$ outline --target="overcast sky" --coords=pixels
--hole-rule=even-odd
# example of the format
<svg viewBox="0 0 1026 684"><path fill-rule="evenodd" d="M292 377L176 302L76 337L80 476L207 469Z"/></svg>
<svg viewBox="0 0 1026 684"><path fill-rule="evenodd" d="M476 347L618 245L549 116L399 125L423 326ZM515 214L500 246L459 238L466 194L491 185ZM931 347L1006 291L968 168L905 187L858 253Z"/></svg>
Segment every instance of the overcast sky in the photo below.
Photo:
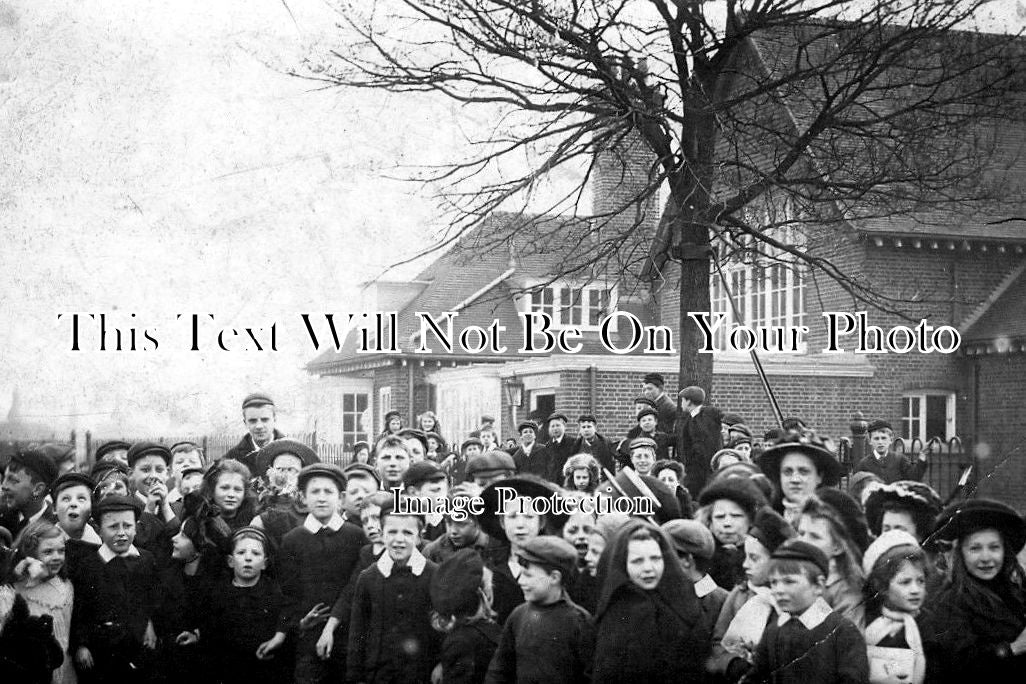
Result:
<svg viewBox="0 0 1026 684"><path fill-rule="evenodd" d="M432 202L412 186L386 179L399 165L440 158L465 145L465 132L484 122L448 103L370 93L319 89L282 71L337 34L331 9L321 0L242 0L0 0L0 227L4 240L0 263L0 421L4 418L16 388L21 412L36 421L106 430L236 430L240 396L258 387L274 394L283 408L285 428L303 430L306 374L300 369L314 354L296 314L355 310L358 282L375 275L398 254L426 245L439 219ZM207 327L200 343L208 352L189 352L189 330L175 321L176 313L215 313L217 328L265 328L260 339L266 344L270 323L277 323L278 352L213 352L215 327ZM151 351L99 352L97 324L83 326L80 344L89 351L71 352L72 325L56 316L74 312L107 313L109 325L137 331L137 345ZM1016 2L998 3L996 26L1022 26ZM143 328L159 342L157 351L143 336Z"/></svg>

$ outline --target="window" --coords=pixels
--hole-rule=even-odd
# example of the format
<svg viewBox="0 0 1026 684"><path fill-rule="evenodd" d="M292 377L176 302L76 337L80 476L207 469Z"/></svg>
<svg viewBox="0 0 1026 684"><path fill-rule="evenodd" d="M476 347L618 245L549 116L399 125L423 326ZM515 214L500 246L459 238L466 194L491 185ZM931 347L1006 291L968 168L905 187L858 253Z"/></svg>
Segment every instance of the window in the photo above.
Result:
<svg viewBox="0 0 1026 684"><path fill-rule="evenodd" d="M723 323L715 330L715 348L720 349L729 348L728 337L735 324L741 323L752 328L797 327L805 324L805 280L802 266L787 262L782 252L769 246L762 246L758 254L749 249L741 251L721 265L729 290L724 285L718 273L714 271L711 276L710 299L712 312L726 314ZM794 230L785 230L781 241L790 244L802 245L803 237ZM733 298L740 320L736 319L729 297ZM775 343L775 337L770 336L770 344Z"/></svg>
<svg viewBox="0 0 1026 684"><path fill-rule="evenodd" d="M341 409L342 425L342 441L346 449L350 449L356 441L368 441L368 430L373 430L373 426L367 426L365 422L367 418L367 411L369 404L369 395L365 393L343 393Z"/></svg>
<svg viewBox="0 0 1026 684"><path fill-rule="evenodd" d="M575 327L583 330L599 328L603 319L616 310L616 288L598 284L579 286L568 284L556 284L544 288L528 296L528 310L549 314L552 318L554 327Z"/></svg>
<svg viewBox="0 0 1026 684"><path fill-rule="evenodd" d="M379 389L378 414L378 425L380 430L383 430L387 427L384 424L384 416L392 409L391 394L391 386L386 386Z"/></svg>
<svg viewBox="0 0 1026 684"><path fill-rule="evenodd" d="M956 414L955 394L951 392L937 392L925 391L917 393L905 393L902 399L903 405L901 427L901 436L904 441L918 439L925 443L936 437L946 442L956 436L955 418Z"/></svg>

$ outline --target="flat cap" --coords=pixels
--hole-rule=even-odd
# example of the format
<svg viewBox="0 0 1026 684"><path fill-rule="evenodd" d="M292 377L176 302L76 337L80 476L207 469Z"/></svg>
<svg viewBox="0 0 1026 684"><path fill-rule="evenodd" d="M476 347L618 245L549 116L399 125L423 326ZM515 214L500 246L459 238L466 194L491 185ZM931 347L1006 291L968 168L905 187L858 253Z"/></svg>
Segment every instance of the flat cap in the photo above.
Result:
<svg viewBox="0 0 1026 684"><path fill-rule="evenodd" d="M733 426L739 424L744 423L744 419L739 415L735 413L724 413L721 419L721 423L728 426Z"/></svg>
<svg viewBox="0 0 1026 684"><path fill-rule="evenodd" d="M274 402L269 395L259 392L248 394L242 401L242 409L244 410L248 408L255 407L265 406L267 405L274 406Z"/></svg>
<svg viewBox="0 0 1026 684"><path fill-rule="evenodd" d="M564 423L569 422L567 417L564 413L560 412L554 412L547 417L547 422L550 422L554 420L560 420L564 422Z"/></svg>
<svg viewBox="0 0 1026 684"><path fill-rule="evenodd" d="M867 430L868 433L884 430L893 430L892 425L887 421L882 419L878 419L869 423Z"/></svg>
<svg viewBox="0 0 1026 684"><path fill-rule="evenodd" d="M110 512L129 511L133 511L137 521L143 511L143 504L136 496L110 495L101 499L100 501L93 505L92 514L93 519L100 521L103 514Z"/></svg>
<svg viewBox="0 0 1026 684"><path fill-rule="evenodd" d="M428 460L423 460L410 465L404 474L403 479L403 483L404 487L418 487L427 482L444 480L447 479L447 475L434 461Z"/></svg>
<svg viewBox="0 0 1026 684"><path fill-rule="evenodd" d="M18 450L10 459L10 464L16 464L32 472L49 487L58 477L59 469L54 460L43 451L36 449Z"/></svg>
<svg viewBox="0 0 1026 684"><path fill-rule="evenodd" d="M661 527L667 534L678 553L686 553L702 559L711 559L715 550L715 541L710 529L700 522L693 520L675 519L664 523Z"/></svg>
<svg viewBox="0 0 1026 684"><path fill-rule="evenodd" d="M261 475L274 464L275 459L282 455L291 455L296 457L301 461L301 465L305 466L320 462L319 458L312 448L296 440L284 438L269 443L258 451L256 467L257 473Z"/></svg>
<svg viewBox="0 0 1026 684"><path fill-rule="evenodd" d="M637 410L636 416L636 420L641 421L639 420L645 416L650 415L658 418L658 412L653 408L648 406L644 406Z"/></svg>
<svg viewBox="0 0 1026 684"><path fill-rule="evenodd" d="M127 451L132 446L128 442L117 440L113 440L102 443L96 450L94 456L95 460L99 461L107 454L113 451L122 450Z"/></svg>
<svg viewBox="0 0 1026 684"><path fill-rule="evenodd" d="M422 430L414 428L405 428L400 430L396 435L403 439L416 439L421 443L425 451L427 450L427 434Z"/></svg>
<svg viewBox="0 0 1026 684"><path fill-rule="evenodd" d="M95 481L98 484L112 473L117 473L122 476L127 477L129 473L128 467L121 463L116 461L98 461L91 466L90 475Z"/></svg>
<svg viewBox="0 0 1026 684"><path fill-rule="evenodd" d="M480 421L482 424L487 423L493 423L495 422L495 418L487 414L481 416Z"/></svg>
<svg viewBox="0 0 1026 684"><path fill-rule="evenodd" d="M475 549L463 548L439 564L431 578L430 593L433 608L440 616L455 616L470 615L476 611L480 601L478 590L482 586L484 564L480 555Z"/></svg>
<svg viewBox="0 0 1026 684"><path fill-rule="evenodd" d="M650 399L643 396L634 398L633 402L636 406L639 405L643 405L655 408L655 403Z"/></svg>
<svg viewBox="0 0 1026 684"><path fill-rule="evenodd" d="M664 387L664 380L663 376L659 373L648 373L643 377L643 382L647 384L652 384L660 387Z"/></svg>
<svg viewBox="0 0 1026 684"><path fill-rule="evenodd" d="M477 437L468 437L461 445L461 454L469 446L475 445L483 449L484 445L481 439Z"/></svg>
<svg viewBox="0 0 1026 684"><path fill-rule="evenodd" d="M638 448L648 447L654 450L658 447L656 443L652 438L641 436L631 440L629 444L629 449L632 451Z"/></svg>
<svg viewBox="0 0 1026 684"><path fill-rule="evenodd" d="M596 418L593 414L583 414L578 417L578 423L589 422L594 423L598 422Z"/></svg>
<svg viewBox="0 0 1026 684"><path fill-rule="evenodd" d="M731 457L735 459L735 462L745 462L746 460L742 454L731 448L723 448L714 453L710 461L710 466L712 471L715 472L719 470L722 460L727 457Z"/></svg>
<svg viewBox="0 0 1026 684"><path fill-rule="evenodd" d="M50 486L49 491L52 498L56 499L57 495L64 489L75 486L84 486L88 488L91 493L97 483L90 477L84 473L72 472L68 472L59 476Z"/></svg>
<svg viewBox="0 0 1026 684"><path fill-rule="evenodd" d="M548 535L540 535L524 543L519 549L518 558L521 562L537 564L549 569L560 570L564 585L575 575L578 557L575 547L562 538Z"/></svg>
<svg viewBox="0 0 1026 684"><path fill-rule="evenodd" d="M151 456L156 456L164 460L165 464L169 465L172 459L170 450L164 445L148 441L133 443L127 454L127 459L130 469L140 458Z"/></svg>
<svg viewBox="0 0 1026 684"><path fill-rule="evenodd" d="M516 465L511 455L504 451L496 449L494 449L474 456L468 461L465 472L467 477L471 477L475 475L503 471L516 472Z"/></svg>
<svg viewBox="0 0 1026 684"><path fill-rule="evenodd" d="M361 476L372 478L380 487L380 478L376 470L371 466L364 463L354 462L347 466L343 471L347 478L354 476L360 477Z"/></svg>
<svg viewBox="0 0 1026 684"><path fill-rule="evenodd" d="M688 386L681 390L678 395L682 400L686 400L696 404L700 404L704 403L706 395L704 390L697 386Z"/></svg>
<svg viewBox="0 0 1026 684"><path fill-rule="evenodd" d="M297 484L300 491L304 490L307 483L311 478L318 477L325 477L334 480L338 485L340 490L345 490L347 479L342 469L337 465L330 463L315 463L304 467L300 472Z"/></svg>
<svg viewBox="0 0 1026 684"><path fill-rule="evenodd" d="M778 513L768 506L763 506L757 512L754 520L747 534L757 540L771 553L786 541L796 536L795 529Z"/></svg>
<svg viewBox="0 0 1026 684"><path fill-rule="evenodd" d="M791 539L783 543L772 552L771 559L780 560L787 560L804 561L812 563L821 571L824 577L829 575L829 562L827 556L818 548L810 543L796 539Z"/></svg>
<svg viewBox="0 0 1026 684"><path fill-rule="evenodd" d="M743 423L737 423L729 425L728 431L732 433L737 433L746 437L750 440L753 435L752 430L748 426Z"/></svg>
<svg viewBox="0 0 1026 684"><path fill-rule="evenodd" d="M539 427L534 421L527 420L519 423L517 427L517 432L519 433L526 429L529 429L537 433Z"/></svg>

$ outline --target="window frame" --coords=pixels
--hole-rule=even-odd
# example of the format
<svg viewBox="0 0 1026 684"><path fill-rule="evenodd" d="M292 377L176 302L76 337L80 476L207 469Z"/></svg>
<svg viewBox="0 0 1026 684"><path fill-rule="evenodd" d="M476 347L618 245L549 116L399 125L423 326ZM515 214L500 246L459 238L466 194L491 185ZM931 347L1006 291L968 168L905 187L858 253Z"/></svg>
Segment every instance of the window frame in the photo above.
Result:
<svg viewBox="0 0 1026 684"><path fill-rule="evenodd" d="M616 283L592 282L582 284L564 280L550 283L541 288L526 294L522 299L522 311L548 313L552 318L552 328L557 329L575 328L581 331L599 331L603 320L618 310L618 288ZM618 317L613 317L606 328L611 332L617 332ZM562 302L568 291L571 298L577 298L578 302L567 306ZM599 313L598 324L591 324L591 314L596 311ZM607 306L601 307L605 296ZM593 300L597 296L597 302L593 306Z"/></svg>
<svg viewBox="0 0 1026 684"><path fill-rule="evenodd" d="M934 437L926 434L928 419L927 413L928 397L945 397L945 414L944 418L945 434L936 436L942 438L946 443L957 436L957 393L949 390L924 389L924 390L907 391L902 393L901 424L899 435L903 440L908 441L918 439L924 444ZM918 400L919 404L918 416L912 415L911 408L913 400ZM911 430L918 423L915 435Z"/></svg>

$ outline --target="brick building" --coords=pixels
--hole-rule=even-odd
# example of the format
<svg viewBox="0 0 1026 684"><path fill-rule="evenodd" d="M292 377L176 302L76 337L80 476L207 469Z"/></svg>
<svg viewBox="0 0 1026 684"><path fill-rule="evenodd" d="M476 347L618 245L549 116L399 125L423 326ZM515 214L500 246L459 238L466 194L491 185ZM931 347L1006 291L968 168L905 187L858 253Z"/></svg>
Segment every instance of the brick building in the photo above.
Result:
<svg viewBox="0 0 1026 684"><path fill-rule="evenodd" d="M798 416L827 435L846 436L855 413L889 420L905 442L958 439L977 459L980 490L1022 507L1026 502L1026 456L1021 448L1026 426L1026 223L1007 215L966 217L935 214L855 221L805 233L806 246L865 279L880 293L905 300L901 316L868 310L865 321L886 331L899 324L915 328L921 318L934 328L950 325L961 334L962 346L954 353L855 353L856 336L839 339L845 353L823 353L828 344L826 311L855 312L861 308L837 282L782 265L766 267L733 259L721 263L727 287L713 276L710 313L723 313L725 325L714 337L722 349L733 314L728 297L733 297L747 326L808 326L799 353L766 353L760 357L784 414ZM555 279L562 262L559 244L528 245L522 224L565 219L497 214L408 283L371 283L368 311L398 310L400 354L357 354L354 342L312 360L307 369L321 377L321 426L335 426L346 443L380 430L383 414L398 408L409 422L428 407L438 413L445 438L462 438L485 413L497 418L502 436L510 436L517 420L559 408L572 418L583 412L596 414L602 434L618 439L634 424L632 403L646 371L663 373L668 394L689 382L678 382L676 354L613 353L601 344L594 323L612 312L629 313L644 325L662 325L677 333L679 322L679 277L673 263L653 258L642 281L600 274L578 281ZM624 212L611 220L638 223L640 239L666 240L650 203L637 210L630 201L649 181L643 174L652 164L639 148L607 152L599 157L593 181L596 214ZM748 353L716 351L710 402L739 415L758 433L773 427L773 417ZM472 324L486 328L496 318L505 326L505 353L442 353L431 334L433 354L418 354L420 312L458 311L456 331ZM521 314L542 310L585 333L578 353L523 354L517 351L522 335ZM1021 154L1026 131L1010 127L1001 131L1003 148L1010 152L1000 165L1013 189L1026 187L1026 162ZM766 46L750 40L739 62L764 60ZM801 112L767 111L766 118L783 126L800 118ZM625 345L629 328L625 315L610 340ZM567 237L588 227L580 222L565 221Z"/></svg>

